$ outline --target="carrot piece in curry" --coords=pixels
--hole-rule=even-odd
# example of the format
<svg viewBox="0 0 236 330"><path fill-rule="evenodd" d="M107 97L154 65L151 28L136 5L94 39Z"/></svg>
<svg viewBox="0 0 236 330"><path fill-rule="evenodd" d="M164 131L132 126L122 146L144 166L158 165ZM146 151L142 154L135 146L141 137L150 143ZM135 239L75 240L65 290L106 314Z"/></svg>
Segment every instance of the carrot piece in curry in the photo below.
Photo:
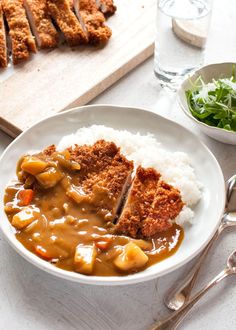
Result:
<svg viewBox="0 0 236 330"><path fill-rule="evenodd" d="M51 258L51 257L46 250L46 249L39 245L38 244L35 248L36 253L42 258L46 260L50 260Z"/></svg>
<svg viewBox="0 0 236 330"><path fill-rule="evenodd" d="M34 191L31 189L23 189L25 190L20 190L17 197L18 197L21 206L28 206L31 202L33 199L34 195Z"/></svg>

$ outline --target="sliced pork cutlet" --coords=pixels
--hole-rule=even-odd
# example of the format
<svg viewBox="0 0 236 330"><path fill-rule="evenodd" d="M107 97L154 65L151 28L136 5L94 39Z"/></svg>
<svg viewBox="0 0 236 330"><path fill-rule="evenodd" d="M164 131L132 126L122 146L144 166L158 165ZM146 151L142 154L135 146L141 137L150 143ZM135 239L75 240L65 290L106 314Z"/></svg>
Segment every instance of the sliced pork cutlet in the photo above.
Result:
<svg viewBox="0 0 236 330"><path fill-rule="evenodd" d="M4 21L3 14L2 3L0 0L0 68L4 68L7 67L7 49L6 38L6 34Z"/></svg>
<svg viewBox="0 0 236 330"><path fill-rule="evenodd" d="M116 11L117 7L114 4L113 0L96 0L97 5L98 7L101 11L106 17L112 16Z"/></svg>
<svg viewBox="0 0 236 330"><path fill-rule="evenodd" d="M155 169L138 167L136 174L125 205L123 211L117 224L115 230L118 233L127 235L136 238L149 238L154 237L159 233L168 230L173 224L172 220L175 219L182 209L184 204L183 203L179 191L170 185L160 180L160 174Z"/></svg>
<svg viewBox="0 0 236 330"><path fill-rule="evenodd" d="M158 185L154 199L148 217L142 221L141 231L140 232L143 237L152 237L159 233L167 230L172 227L173 223L172 221L176 218L182 209L184 205L179 190L168 184L162 181L159 181Z"/></svg>
<svg viewBox="0 0 236 330"><path fill-rule="evenodd" d="M126 235L135 238L139 236L140 230L142 226L142 221L147 218L150 212L150 209L155 197L156 192L158 183L160 178L160 174L152 168L143 169L140 165L137 169L136 174L131 187L129 191L127 199L122 212L118 221L115 228L115 233Z"/></svg>
<svg viewBox="0 0 236 330"><path fill-rule="evenodd" d="M112 162L114 158L117 154L119 152L119 148L112 142L108 142L104 140L98 140L96 143L90 146L90 145L75 146L75 148L68 148L70 155L70 159L77 162L81 165L80 176L79 174L78 180L83 180L91 175L94 175L94 173L98 173L102 171L108 167Z"/></svg>
<svg viewBox="0 0 236 330"><path fill-rule="evenodd" d="M49 13L60 29L64 35L67 42L70 46L75 46L87 43L88 39L80 23L71 8L69 0L47 0L47 5Z"/></svg>
<svg viewBox="0 0 236 330"><path fill-rule="evenodd" d="M112 162L109 166L102 171L89 176L88 179L83 182L82 187L83 191L91 198L90 203L96 207L97 213L103 216L106 220L113 221L121 204L131 182L131 176L133 169L133 162L128 161L124 156L117 152L117 154Z"/></svg>
<svg viewBox="0 0 236 330"><path fill-rule="evenodd" d="M16 64L20 63L20 62L28 59L31 51L35 53L36 51L36 46L34 38L32 35L29 24L27 19L25 10L23 6L23 0L2 0L3 9L8 25L9 29L9 33L11 40L13 63Z"/></svg>
<svg viewBox="0 0 236 330"><path fill-rule="evenodd" d="M89 152L87 145L84 150L83 147L78 147L82 150L77 150L80 154L76 159L81 165L80 177L77 184L72 185L67 194L79 204L84 203L88 204L91 207L107 221L113 221L122 202L124 195L128 188L131 181L131 174L133 170L133 162L126 159L121 153L114 143L102 141L97 141Z"/></svg>
<svg viewBox="0 0 236 330"><path fill-rule="evenodd" d="M99 11L95 0L74 0L74 6L76 14L82 26L88 37L89 43L93 45L97 45L106 43L110 39L112 32L110 28L104 24L105 22L105 18L101 11Z"/></svg>
<svg viewBox="0 0 236 330"><path fill-rule="evenodd" d="M71 9L74 10L74 0L69 0L69 4Z"/></svg>
<svg viewBox="0 0 236 330"><path fill-rule="evenodd" d="M58 43L58 35L57 31L54 26L48 13L46 2L46 0L24 0L24 6L34 35L36 39L37 43L39 47L44 49L56 47Z"/></svg>

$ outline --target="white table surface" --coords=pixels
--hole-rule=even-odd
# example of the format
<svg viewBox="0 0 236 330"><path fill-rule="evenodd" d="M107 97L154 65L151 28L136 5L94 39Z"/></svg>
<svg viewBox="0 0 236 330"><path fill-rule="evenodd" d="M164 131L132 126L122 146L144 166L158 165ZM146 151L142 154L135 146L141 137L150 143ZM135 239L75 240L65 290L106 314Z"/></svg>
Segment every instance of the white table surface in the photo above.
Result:
<svg viewBox="0 0 236 330"><path fill-rule="evenodd" d="M163 305L162 299L164 294L174 280L178 278L187 267L191 267L191 264L167 276L141 284L121 287L91 287L68 282L51 276L36 268L17 255L0 234L0 330L28 329L39 330L48 329L67 330L72 329L85 330L89 329L104 330L112 329L133 330L147 329L153 322L168 314L167 310ZM194 131L206 144L212 151L221 165L226 180L236 172L236 147L219 143L203 135L181 111L175 103L174 99L160 88L153 74L153 61L151 58L91 103L96 104L105 103L143 107L176 121ZM212 329L217 330L236 329L236 278L229 278L213 290L196 306L179 328L186 330ZM216 0L206 57L206 62L229 61L236 61L236 13L235 0ZM236 231L232 230L225 233L215 247L211 251L200 277L199 287L216 274L224 267L228 255L236 246ZM10 138L0 131L0 154L11 141ZM14 163L7 166L15 166Z"/></svg>

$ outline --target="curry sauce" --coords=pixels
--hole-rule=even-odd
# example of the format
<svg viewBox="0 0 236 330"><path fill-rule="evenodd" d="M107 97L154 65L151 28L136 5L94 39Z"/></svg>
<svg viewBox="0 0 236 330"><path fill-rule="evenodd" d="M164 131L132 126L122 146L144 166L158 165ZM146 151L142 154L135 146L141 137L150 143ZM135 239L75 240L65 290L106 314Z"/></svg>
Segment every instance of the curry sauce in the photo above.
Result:
<svg viewBox="0 0 236 330"><path fill-rule="evenodd" d="M183 228L174 223L166 230L153 237L143 239L142 237L133 238L125 235L119 235L115 233L117 215L112 214L114 207L108 209L117 195L110 196L106 190L108 186L102 180L102 190L105 203L101 197L94 203L93 187L100 184L101 180L91 185L91 192L78 190L81 173L80 164L68 157L68 153L59 153L54 150L50 152L40 153L30 158L32 156L24 156L19 162L17 169L18 181L13 182L6 188L4 201L5 205L5 211L9 220L15 228L17 238L27 249L41 258L53 264L57 267L70 271L75 271L86 275L107 276L127 275L144 269L174 254L180 246L184 236ZM118 179L122 185L119 190L123 192L127 180ZM76 197L71 195L71 187L73 187ZM121 207L122 203L119 196L119 205L116 210ZM130 171L130 164L126 163L126 168ZM32 164L39 161L35 168ZM64 161L59 162L60 156ZM109 166L114 166L113 162Z"/></svg>

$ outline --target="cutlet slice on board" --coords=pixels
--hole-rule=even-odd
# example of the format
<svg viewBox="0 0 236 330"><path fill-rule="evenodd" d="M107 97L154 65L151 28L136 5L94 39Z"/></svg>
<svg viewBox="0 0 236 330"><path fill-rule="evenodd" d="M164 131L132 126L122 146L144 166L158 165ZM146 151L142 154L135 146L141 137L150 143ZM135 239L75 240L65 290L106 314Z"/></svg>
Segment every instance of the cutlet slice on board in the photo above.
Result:
<svg viewBox="0 0 236 330"><path fill-rule="evenodd" d="M40 48L52 48L57 46L58 40L58 35L57 31L54 26L48 13L46 2L46 0L24 0L24 5L30 24L31 28L36 39L37 43Z"/></svg>
<svg viewBox="0 0 236 330"><path fill-rule="evenodd" d="M106 16L112 16L115 12L117 8L114 4L113 0L96 0L96 2L98 6L102 13Z"/></svg>
<svg viewBox="0 0 236 330"><path fill-rule="evenodd" d="M23 6L23 0L2 0L3 9L9 28L9 33L11 40L13 63L17 64L28 59L31 51L36 53L36 46L34 38L32 35L29 24L27 19L25 10Z"/></svg>
<svg viewBox="0 0 236 330"><path fill-rule="evenodd" d="M0 0L0 68L4 68L7 67L7 52L6 35L4 20L3 15L2 4Z"/></svg>
<svg viewBox="0 0 236 330"><path fill-rule="evenodd" d="M70 1L68 0L47 0L47 5L49 13L56 23L64 35L66 40L70 46L74 46L87 43L87 37L80 23L71 8Z"/></svg>
<svg viewBox="0 0 236 330"><path fill-rule="evenodd" d="M104 24L105 22L105 18L102 12L98 10L96 0L74 0L74 6L76 14L82 26L88 37L89 43L94 45L103 44L107 42L111 38L112 32L110 28Z"/></svg>

